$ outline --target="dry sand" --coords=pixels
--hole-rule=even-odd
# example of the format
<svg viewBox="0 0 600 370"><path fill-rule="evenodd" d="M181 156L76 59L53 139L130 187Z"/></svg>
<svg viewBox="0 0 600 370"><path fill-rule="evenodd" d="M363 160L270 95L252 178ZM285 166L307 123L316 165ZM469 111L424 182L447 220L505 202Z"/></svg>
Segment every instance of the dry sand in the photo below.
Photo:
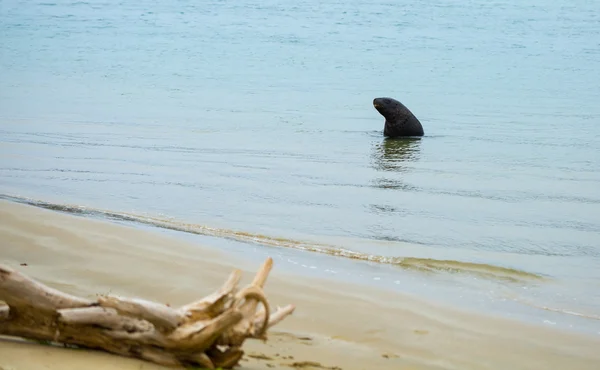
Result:
<svg viewBox="0 0 600 370"><path fill-rule="evenodd" d="M273 305L296 304L296 313L272 329L268 342L246 341L246 358L241 369L299 368L310 369L337 368L345 370L366 369L600 369L600 339L449 309L395 293L365 289L327 281L287 275L276 262L266 286L266 292ZM216 250L155 232L60 213L0 200L0 261L58 289L82 296L109 293L141 297L175 305L188 302L210 293L224 281L234 267L244 270L244 284L250 281L258 265L235 259ZM0 337L0 370L163 369L149 363L99 352L57 348Z"/></svg>

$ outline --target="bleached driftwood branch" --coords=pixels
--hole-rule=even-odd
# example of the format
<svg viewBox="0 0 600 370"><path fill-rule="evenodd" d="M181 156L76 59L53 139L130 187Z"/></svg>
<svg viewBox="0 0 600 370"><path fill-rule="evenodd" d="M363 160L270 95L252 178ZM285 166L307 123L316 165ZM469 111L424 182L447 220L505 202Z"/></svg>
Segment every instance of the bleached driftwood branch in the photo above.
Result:
<svg viewBox="0 0 600 370"><path fill-rule="evenodd" d="M8 267L0 265L0 334L103 350L124 356L138 358L168 366L199 366L211 369L218 367L231 368L239 362L243 355L242 345L247 338L266 339L267 330L293 312L295 305L288 305L272 313L262 288L272 267L273 261L269 257L257 273L253 282L244 289L236 289L241 277L241 270L234 270L223 286L212 294L202 299L177 308L145 300L102 295L95 300L85 299L69 295L44 285Z"/></svg>

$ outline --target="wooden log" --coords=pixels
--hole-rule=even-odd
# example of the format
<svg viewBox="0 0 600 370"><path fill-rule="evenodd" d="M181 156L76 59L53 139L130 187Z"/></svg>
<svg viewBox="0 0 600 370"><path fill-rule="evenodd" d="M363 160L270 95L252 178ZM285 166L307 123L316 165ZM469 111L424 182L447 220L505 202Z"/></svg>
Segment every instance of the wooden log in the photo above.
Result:
<svg viewBox="0 0 600 370"><path fill-rule="evenodd" d="M246 338L252 338L266 340L265 334L270 317L270 311L268 302L262 289L266 281L268 274L271 270L273 261L269 257L258 271L251 285L238 292L234 299L234 305L238 306L243 315L243 319L236 325L225 332L219 339L218 344L236 347L241 347ZM261 318L257 321L255 313L258 303L262 303Z"/></svg>
<svg viewBox="0 0 600 370"><path fill-rule="evenodd" d="M269 257L263 264L255 276L251 286L259 288L262 290L273 265L273 260ZM250 312L255 312L259 300L255 298L256 299L247 299L243 306L240 308L246 317L248 316Z"/></svg>
<svg viewBox="0 0 600 370"><path fill-rule="evenodd" d="M241 271L236 269L230 275L228 279L222 287L212 294L202 299L183 306L179 310L179 314L185 317L189 321L196 321L214 317L227 308L225 304L229 303L232 295L236 289L241 277Z"/></svg>
<svg viewBox="0 0 600 370"><path fill-rule="evenodd" d="M242 357L244 352L238 347L231 347L224 351L222 351L215 347L212 347L208 352L213 362L215 367L220 368L230 368L239 362Z"/></svg>
<svg viewBox="0 0 600 370"><path fill-rule="evenodd" d="M178 312L165 305L141 299L120 298L120 297L109 296L101 297L98 298L99 306L113 308L120 314L133 317L138 317L146 320L153 324L158 330L165 331L172 331L184 321L185 315Z"/></svg>
<svg viewBox="0 0 600 370"><path fill-rule="evenodd" d="M191 363L198 364L203 368L212 370L216 368L216 367L220 367L223 368L222 366L216 365L213 361L207 354L203 353L197 353L199 354L194 354L189 356L186 360L185 362L187 363ZM231 367L227 367L228 369L233 367L235 365L234 363Z"/></svg>
<svg viewBox="0 0 600 370"><path fill-rule="evenodd" d="M0 320L3 320L8 319L10 310L8 305L2 305L0 302Z"/></svg>
<svg viewBox="0 0 600 370"><path fill-rule="evenodd" d="M295 305L290 304L282 308L278 307L278 308L268 319L267 329L275 325L281 321L286 317L292 314L295 309ZM255 314L255 327L259 327L263 325L265 318L263 311L264 307Z"/></svg>
<svg viewBox="0 0 600 370"><path fill-rule="evenodd" d="M23 306L28 305L36 307L36 309L41 310L53 311L57 309L66 308L84 307L92 305L93 301L73 296L44 285L6 266L0 265L0 300L2 300L9 306Z"/></svg>
<svg viewBox="0 0 600 370"><path fill-rule="evenodd" d="M0 266L0 334L101 350L124 356L137 358L168 366L198 366L210 369L218 367L229 369L238 364L244 353L241 347L246 338L256 338L266 340L266 330L292 313L295 307L291 304L271 314L268 301L262 288L272 267L272 259L268 258L259 270L252 284L238 291L237 286L241 278L241 271L235 269L224 284L211 295L178 308L171 308L166 305L137 298L101 296L94 301L70 295L44 285L6 266ZM261 309L255 312L260 303Z"/></svg>
<svg viewBox="0 0 600 370"><path fill-rule="evenodd" d="M207 322L200 321L190 325L181 327L174 331L169 338L178 344L177 348L186 349L192 349L196 351L201 352L207 349L213 344L215 339L219 336L228 328L234 325L243 318L242 313L233 308L228 310L219 316Z"/></svg>
<svg viewBox="0 0 600 370"><path fill-rule="evenodd" d="M257 337L262 337L265 332L270 316L270 308L268 302L261 289L258 285L251 285L238 293L236 296L236 301L243 300L244 302L241 309L245 313L244 317L249 325L253 328L253 336ZM263 307L262 312L263 316L260 326L254 326L255 321L253 316L258 303L262 303ZM252 311L248 310L252 307Z"/></svg>
<svg viewBox="0 0 600 370"><path fill-rule="evenodd" d="M59 320L67 324L76 325L95 325L103 327L107 329L116 330L123 330L141 332L152 330L152 326L145 321L125 316L120 316L118 312L114 309L95 306L91 307L66 309L57 310Z"/></svg>

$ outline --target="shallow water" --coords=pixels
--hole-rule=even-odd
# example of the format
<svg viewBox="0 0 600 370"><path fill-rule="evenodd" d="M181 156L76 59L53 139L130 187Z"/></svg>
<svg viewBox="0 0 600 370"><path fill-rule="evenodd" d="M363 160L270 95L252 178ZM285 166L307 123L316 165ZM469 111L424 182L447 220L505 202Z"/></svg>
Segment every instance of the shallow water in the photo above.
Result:
<svg viewBox="0 0 600 370"><path fill-rule="evenodd" d="M543 319L562 326L600 333L600 84L600 17L594 1L500 2L467 1L397 2L175 1L155 2L5 1L0 2L0 192L3 196L72 212L83 206L88 213L194 233L223 248L276 247L325 270L346 269L375 282L387 281L404 289L487 310L490 306L507 315L521 315L535 322L552 310L563 312ZM421 140L386 140L382 137L383 119L370 104L375 96L393 96L407 105L423 123L426 134Z"/></svg>

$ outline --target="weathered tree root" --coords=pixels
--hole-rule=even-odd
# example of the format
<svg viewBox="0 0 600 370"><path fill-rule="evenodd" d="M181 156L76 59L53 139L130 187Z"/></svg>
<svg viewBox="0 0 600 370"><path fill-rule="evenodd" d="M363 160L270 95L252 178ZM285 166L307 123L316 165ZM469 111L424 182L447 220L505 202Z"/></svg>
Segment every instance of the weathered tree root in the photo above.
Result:
<svg viewBox="0 0 600 370"><path fill-rule="evenodd" d="M103 350L124 356L138 358L168 366L198 366L210 369L220 367L229 369L238 364L243 355L242 345L246 339L251 338L266 340L267 330L292 313L296 306L289 305L271 313L263 288L273 263L272 258L267 258L250 285L238 291L237 286L241 277L241 271L235 269L221 288L205 298L177 308L141 299L135 299L112 296L101 296L94 301L69 295L44 285L6 266L0 265L0 335L6 335ZM259 304L263 306L257 312Z"/></svg>

